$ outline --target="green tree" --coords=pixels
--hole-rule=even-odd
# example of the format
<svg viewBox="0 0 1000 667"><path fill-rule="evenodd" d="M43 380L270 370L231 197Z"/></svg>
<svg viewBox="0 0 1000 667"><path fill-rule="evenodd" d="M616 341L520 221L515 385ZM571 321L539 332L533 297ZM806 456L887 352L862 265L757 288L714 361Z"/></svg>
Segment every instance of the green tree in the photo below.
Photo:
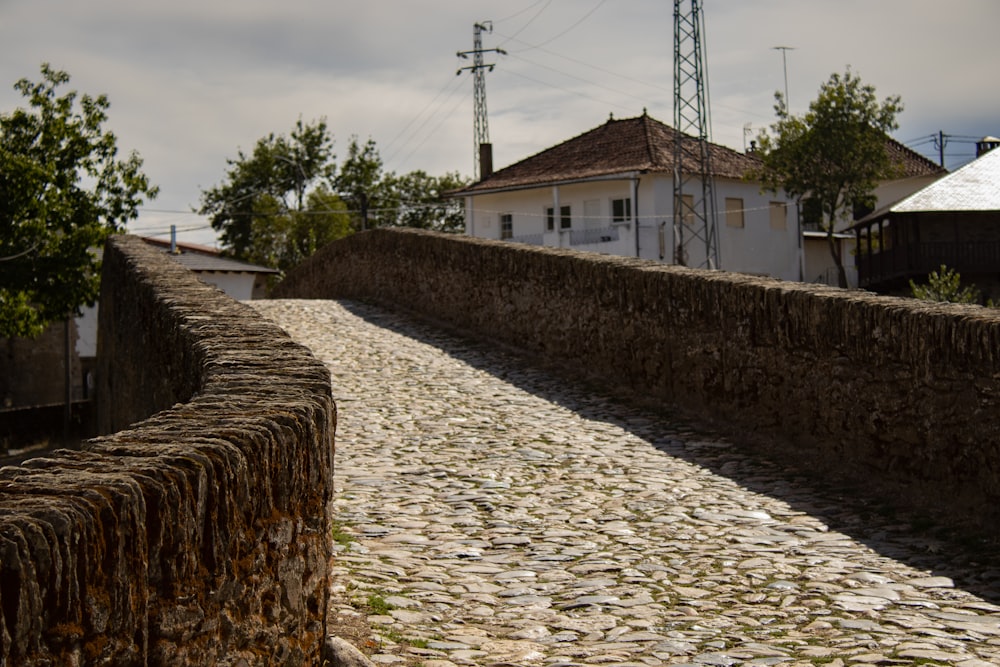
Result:
<svg viewBox="0 0 1000 667"><path fill-rule="evenodd" d="M842 75L834 73L821 87L818 96L803 116L792 116L781 93L775 93L777 122L759 136L762 167L756 175L768 191L784 190L790 196L806 200L819 210L821 227L826 233L829 250L838 270L840 286L847 287L847 279L841 249L833 234L853 217L854 210L871 204L874 191L880 181L893 176L897 169L887 150L887 133L898 128L896 117L903 110L899 96L888 97L880 103L872 86L865 84L849 69Z"/></svg>
<svg viewBox="0 0 1000 667"><path fill-rule="evenodd" d="M355 230L359 231L385 225L390 219L397 205L382 171L383 163L375 143L370 137L364 145L359 144L357 136L352 136L348 146L347 153L335 182L335 189L351 210L352 224Z"/></svg>
<svg viewBox="0 0 1000 667"><path fill-rule="evenodd" d="M285 270L299 263L318 247L347 233L345 207L331 189L335 168L332 137L324 119L306 125L300 118L288 136L270 134L258 140L250 156L238 149L237 158L227 160L228 169L223 183L202 192L200 213L210 216L213 228L220 232L220 239L228 254L239 259Z"/></svg>
<svg viewBox="0 0 1000 667"><path fill-rule="evenodd" d="M36 336L50 323L80 313L81 305L94 303L98 297L100 268L98 252L110 234L123 230L127 221L135 218L142 200L155 198L157 190L141 171L142 159L135 153L118 160L116 135L102 128L110 105L107 97L57 91L71 80L68 73L51 68L48 63L41 65L41 82L20 79L14 86L30 106L0 116L0 337Z"/></svg>
<svg viewBox="0 0 1000 667"><path fill-rule="evenodd" d="M961 277L958 272L941 264L940 270L931 272L928 276L928 281L926 285L917 285L913 280L909 281L912 294L915 298L932 301L971 304L979 303L981 296L979 290L973 286L961 287Z"/></svg>
<svg viewBox="0 0 1000 667"><path fill-rule="evenodd" d="M468 179L464 179L456 172L437 177L431 176L420 169L400 176L391 175L389 179L390 188L394 195L396 210L394 225L420 228L448 232L460 232L464 230L464 209L461 200L445 198L445 193L458 189L468 184Z"/></svg>

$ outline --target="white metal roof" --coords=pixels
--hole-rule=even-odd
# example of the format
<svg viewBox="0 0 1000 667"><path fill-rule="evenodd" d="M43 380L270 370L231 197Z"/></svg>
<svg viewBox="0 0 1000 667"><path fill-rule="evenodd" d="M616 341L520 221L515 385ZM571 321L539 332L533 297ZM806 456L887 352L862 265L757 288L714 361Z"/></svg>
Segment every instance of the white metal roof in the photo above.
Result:
<svg viewBox="0 0 1000 667"><path fill-rule="evenodd" d="M1000 149L995 149L897 203L889 209L894 213L964 211L1000 211Z"/></svg>

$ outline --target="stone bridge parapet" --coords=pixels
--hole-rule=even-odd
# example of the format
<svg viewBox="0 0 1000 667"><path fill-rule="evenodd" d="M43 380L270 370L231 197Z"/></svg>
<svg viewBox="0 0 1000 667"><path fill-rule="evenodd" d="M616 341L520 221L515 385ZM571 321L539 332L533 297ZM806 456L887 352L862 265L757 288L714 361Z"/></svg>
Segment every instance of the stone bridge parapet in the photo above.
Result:
<svg viewBox="0 0 1000 667"><path fill-rule="evenodd" d="M100 322L98 423L107 435L86 443L81 451L63 451L0 470L0 664L319 665L324 639L329 566L335 412L328 371L305 349L247 307L222 294L135 237L113 238L105 249Z"/></svg>
<svg viewBox="0 0 1000 667"><path fill-rule="evenodd" d="M325 247L291 273L276 290L275 297L364 299L409 311L466 333L516 348L610 389L624 389L633 399L718 424L747 441L814 468L843 474L868 486L884 485L887 494L912 493L914 499L953 509L988 528L996 525L1000 496L1000 310L880 296L870 293L724 272L699 270L647 261L403 229L380 229L352 236Z"/></svg>

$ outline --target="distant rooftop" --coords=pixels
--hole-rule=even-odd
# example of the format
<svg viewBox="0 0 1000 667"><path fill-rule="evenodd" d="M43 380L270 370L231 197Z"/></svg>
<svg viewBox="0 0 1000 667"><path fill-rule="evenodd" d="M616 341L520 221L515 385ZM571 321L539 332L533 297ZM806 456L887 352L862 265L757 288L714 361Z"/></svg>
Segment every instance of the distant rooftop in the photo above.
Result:
<svg viewBox="0 0 1000 667"><path fill-rule="evenodd" d="M643 113L640 117L610 120L587 132L511 165L454 194L469 194L582 180L635 172L672 172L674 163L674 145L677 132L669 126ZM758 158L715 144L709 144L712 168L716 176L739 179L761 164ZM684 135L682 160L686 170L696 171L700 168L697 138Z"/></svg>
<svg viewBox="0 0 1000 667"><path fill-rule="evenodd" d="M593 179L631 173L672 173L674 168L674 147L678 131L644 113L638 117L619 119L612 118L598 127L497 171L476 183L450 194L457 195L484 193ZM741 180L762 164L757 156L710 143L709 150L714 176ZM903 168L900 177L905 178L946 173L942 167L887 136L887 148L892 159ZM695 137L682 135L684 170L696 174L700 169L698 143Z"/></svg>
<svg viewBox="0 0 1000 667"><path fill-rule="evenodd" d="M177 253L170 253L171 242L160 239L142 238L146 243L163 249L173 259L190 270L197 272L246 273L277 274L279 270L243 262L222 256L220 251L206 246L179 242L175 244Z"/></svg>
<svg viewBox="0 0 1000 667"><path fill-rule="evenodd" d="M994 149L952 173L940 179L896 204L889 209L894 213L949 211L1000 211L1000 149Z"/></svg>

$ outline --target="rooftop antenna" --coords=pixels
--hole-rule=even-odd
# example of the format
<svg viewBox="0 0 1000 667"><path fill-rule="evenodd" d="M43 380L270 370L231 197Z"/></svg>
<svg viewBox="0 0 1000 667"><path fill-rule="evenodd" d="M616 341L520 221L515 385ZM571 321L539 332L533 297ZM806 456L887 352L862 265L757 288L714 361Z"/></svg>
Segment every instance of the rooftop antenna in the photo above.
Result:
<svg viewBox="0 0 1000 667"><path fill-rule="evenodd" d="M784 80L784 98L786 110L788 110L790 105L788 95L787 59L786 58L788 50L794 50L794 47L784 46L776 46L771 48L774 50L780 50L782 53Z"/></svg>
<svg viewBox="0 0 1000 667"><path fill-rule="evenodd" d="M710 149L710 112L708 100L707 67L702 41L704 21L700 0L674 0L674 186L675 238L674 263L712 269L720 268L716 207ZM696 256L692 259L690 250L695 250Z"/></svg>
<svg viewBox="0 0 1000 667"><path fill-rule="evenodd" d="M474 48L470 51L459 51L456 56L467 59L471 54L473 58L473 65L459 68L456 74L459 75L466 70L472 71L474 80L474 175L478 181L492 173L492 154L488 126L485 84L485 70L492 71L496 63L484 63L483 54L489 52L505 55L505 51L499 48L482 49L482 31L492 32L492 20L474 23Z"/></svg>

